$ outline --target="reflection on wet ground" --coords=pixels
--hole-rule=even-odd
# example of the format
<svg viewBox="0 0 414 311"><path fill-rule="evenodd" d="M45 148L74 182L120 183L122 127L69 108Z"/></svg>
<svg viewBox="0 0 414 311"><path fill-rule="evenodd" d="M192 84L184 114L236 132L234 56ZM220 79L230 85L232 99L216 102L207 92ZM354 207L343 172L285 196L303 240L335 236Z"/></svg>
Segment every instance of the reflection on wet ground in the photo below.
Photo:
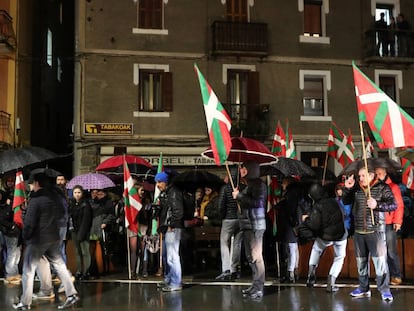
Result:
<svg viewBox="0 0 414 311"><path fill-rule="evenodd" d="M158 290L156 286L158 279L131 281L112 278L106 278L92 281L77 283L77 287L82 299L81 303L78 307L84 310L114 311L129 310L168 310L175 311L188 310L192 311L205 310L247 310L251 311L260 310L333 310L337 311L348 310L362 310L366 311L375 310L408 310L414 303L414 286L404 285L391 288L395 300L391 303L384 303L373 284L371 298L353 299L349 296L349 292L354 288L356 283L348 284L339 284L341 290L334 294L326 293L323 284L312 289L306 288L305 284L282 285L271 281L266 282L264 297L258 300L243 299L240 291L249 285L248 279L240 282L217 282L186 279L184 289L180 292L164 293ZM20 286L4 284L0 282L0 310L13 310L12 303L18 300L21 290ZM33 310L56 310L59 302L65 299L65 295L59 295L52 301L34 301L32 306ZM34 288L38 288L38 282Z"/></svg>

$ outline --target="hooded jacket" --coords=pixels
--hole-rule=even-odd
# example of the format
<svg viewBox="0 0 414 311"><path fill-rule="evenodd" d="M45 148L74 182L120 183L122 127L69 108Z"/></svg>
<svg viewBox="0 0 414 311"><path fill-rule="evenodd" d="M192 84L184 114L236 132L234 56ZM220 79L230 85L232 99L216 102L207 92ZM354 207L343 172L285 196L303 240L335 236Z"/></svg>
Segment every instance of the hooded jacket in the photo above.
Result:
<svg viewBox="0 0 414 311"><path fill-rule="evenodd" d="M247 186L238 194L237 199L241 209L241 214L239 218L241 230L266 230L266 214L267 192L267 188L264 182L260 178L260 168L258 163L253 161L248 161L244 163L248 173L246 174Z"/></svg>
<svg viewBox="0 0 414 311"><path fill-rule="evenodd" d="M327 193L321 184L312 184L309 189L309 195L313 201L313 207L310 214L303 223L307 226L320 238L327 241L337 241L346 238L345 231L344 216L340 206L335 198L329 198Z"/></svg>

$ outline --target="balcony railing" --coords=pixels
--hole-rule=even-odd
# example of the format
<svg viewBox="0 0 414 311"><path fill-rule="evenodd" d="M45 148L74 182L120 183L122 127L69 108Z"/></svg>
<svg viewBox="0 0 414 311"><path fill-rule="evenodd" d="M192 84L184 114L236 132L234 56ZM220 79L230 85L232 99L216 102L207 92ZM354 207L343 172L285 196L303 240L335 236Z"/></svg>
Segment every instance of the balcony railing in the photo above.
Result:
<svg viewBox="0 0 414 311"><path fill-rule="evenodd" d="M16 45L16 40L12 24L12 18L8 13L8 12L4 10L0 10L0 53L3 52L9 52L14 50Z"/></svg>
<svg viewBox="0 0 414 311"><path fill-rule="evenodd" d="M215 21L212 26L212 55L218 55L220 54L225 55L250 56L265 57L268 53L268 39L267 24L263 23L249 23L237 22Z"/></svg>
<svg viewBox="0 0 414 311"><path fill-rule="evenodd" d="M368 30L364 33L363 50L365 61L370 62L404 63L414 63L414 31L402 31L385 29L385 30L372 28Z"/></svg>
<svg viewBox="0 0 414 311"><path fill-rule="evenodd" d="M13 143L12 142L12 136L11 119L11 115L8 113L4 111L0 111L0 145L9 144Z"/></svg>

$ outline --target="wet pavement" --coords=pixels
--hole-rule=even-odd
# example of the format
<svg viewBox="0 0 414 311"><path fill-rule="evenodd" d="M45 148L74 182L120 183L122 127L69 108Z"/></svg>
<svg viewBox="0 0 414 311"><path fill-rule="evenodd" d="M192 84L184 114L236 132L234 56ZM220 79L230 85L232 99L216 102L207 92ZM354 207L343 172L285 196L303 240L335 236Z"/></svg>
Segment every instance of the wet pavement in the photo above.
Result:
<svg viewBox="0 0 414 311"><path fill-rule="evenodd" d="M334 294L326 293L322 283L311 289L307 288L303 282L290 285L280 284L273 280L267 280L265 288L264 297L258 300L244 299L240 290L250 285L247 277L239 282L216 282L206 279L184 278L184 289L180 292L165 293L157 289L156 283L162 279L158 278L131 281L113 276L91 281L76 282L81 298L81 302L76 308L80 310L118 311L125 310L166 310L176 311L187 310L191 311L216 310L247 310L251 311L260 310L333 310L337 311L348 310L378 311L383 310L407 310L414 306L414 285L402 285L391 288L394 296L394 301L390 303L383 302L374 285L372 287L372 297L356 299L350 297L348 293L356 287L356 280L350 280L355 283L339 283L340 291ZM0 282L0 310L13 310L12 303L18 300L22 286L5 284ZM52 300L33 301L32 310L57 310L57 306L66 298L61 294ZM36 281L35 289L40 285Z"/></svg>

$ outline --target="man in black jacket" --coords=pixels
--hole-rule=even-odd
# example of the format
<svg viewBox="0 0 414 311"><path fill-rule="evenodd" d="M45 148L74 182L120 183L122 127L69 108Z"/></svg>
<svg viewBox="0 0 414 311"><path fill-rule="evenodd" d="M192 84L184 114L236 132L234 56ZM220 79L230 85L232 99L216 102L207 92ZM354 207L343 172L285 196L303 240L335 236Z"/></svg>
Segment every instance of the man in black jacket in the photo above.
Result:
<svg viewBox="0 0 414 311"><path fill-rule="evenodd" d="M313 206L309 215L303 216L304 220L303 225L312 230L317 238L314 242L309 260L309 267L307 283L307 287L313 287L315 283L315 270L322 254L327 247L333 245L334 251L334 259L331 267L329 273L326 292L337 292L339 287L335 286L335 281L341 271L346 254L347 236L344 221L344 215L337 201L333 198L329 198L328 194L321 184L316 183L311 185L308 191L310 197L313 201Z"/></svg>
<svg viewBox="0 0 414 311"><path fill-rule="evenodd" d="M383 301L392 301L393 297L390 291L389 284L390 280L387 263L387 254L385 232L385 217L384 212L394 211L397 206L392 192L389 186L376 178L373 168L361 168L358 173L359 181L359 185L356 184L353 174L346 180L343 198L343 204L354 204L353 214L355 231L354 238L354 245L359 277L359 287L350 293L351 297L359 298L372 296L369 287L369 256L373 261L376 274L377 288L380 292Z"/></svg>
<svg viewBox="0 0 414 311"><path fill-rule="evenodd" d="M59 221L64 217L66 200L58 190L50 183L49 178L45 173L39 173L34 175L33 193L29 202L24 220L23 232L22 236L26 246L24 254L22 287L23 291L20 301L12 306L18 310L29 310L32 302L34 275L37 267L42 258L46 257L56 270L64 286L67 299L63 304L58 306L58 309L66 309L76 304L80 299L76 290L71 280L70 274L66 267L61 254L60 249Z"/></svg>
<svg viewBox="0 0 414 311"><path fill-rule="evenodd" d="M184 221L183 217L184 213L184 208L183 193L174 186L168 184L168 176L164 171L156 174L155 179L157 188L160 190L159 200L160 206L160 219L159 232L163 234L164 238L166 255L166 272L164 276L164 282L158 283L158 287L162 288L162 291L168 292L175 291L180 291L182 288L182 270L179 251L182 231L184 227Z"/></svg>
<svg viewBox="0 0 414 311"><path fill-rule="evenodd" d="M265 184L260 178L260 172L259 163L252 161L248 161L242 164L239 175L247 180L247 185L241 192L237 187L233 192L233 198L237 200L241 210L239 217L240 227L243 233L243 238L247 259L252 270L253 280L251 287L242 290L243 296L254 299L263 297L263 292L265 277L265 268L263 258L263 235L266 229L266 217L267 189Z"/></svg>

